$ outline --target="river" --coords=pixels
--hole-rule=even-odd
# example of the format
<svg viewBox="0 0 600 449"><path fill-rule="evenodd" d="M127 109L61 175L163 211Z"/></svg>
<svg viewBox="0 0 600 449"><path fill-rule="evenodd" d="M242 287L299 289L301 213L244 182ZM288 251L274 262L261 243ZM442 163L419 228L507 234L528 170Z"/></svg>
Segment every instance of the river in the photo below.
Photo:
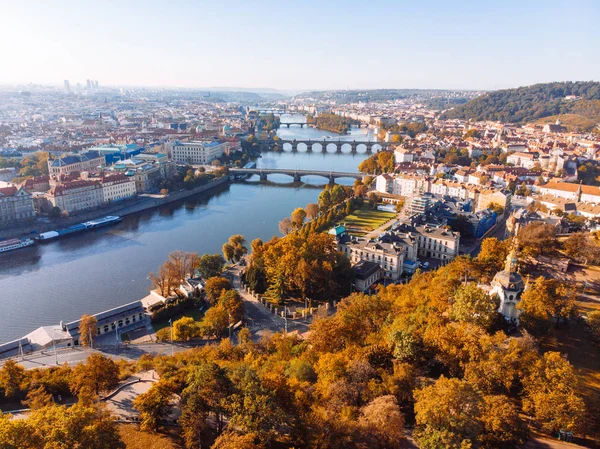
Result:
<svg viewBox="0 0 600 449"><path fill-rule="evenodd" d="M196 251L200 253L220 253L222 244L233 234L243 234L248 241L258 237L266 240L278 234L278 222L291 213L294 209L316 201L325 179L320 177L306 177L304 186L290 186L291 178L285 175L270 175L269 180L279 184L261 184L252 178L246 182L232 184L209 194L203 194L153 210L127 217L117 225L0 255L0 305L4 311L0 316L0 343L23 336L39 326L77 319L84 313L95 313L145 297L150 285L147 274L155 270L173 250ZM357 154L285 152L266 152L256 160L258 167L356 171L358 164L369 155L362 153ZM288 127L279 129L278 135L283 139L321 139L327 136L337 139L373 140L373 136L364 129L353 129L350 135L343 136L310 128ZM351 185L354 180L341 178L339 183ZM282 121L298 121L298 117L283 117Z"/></svg>

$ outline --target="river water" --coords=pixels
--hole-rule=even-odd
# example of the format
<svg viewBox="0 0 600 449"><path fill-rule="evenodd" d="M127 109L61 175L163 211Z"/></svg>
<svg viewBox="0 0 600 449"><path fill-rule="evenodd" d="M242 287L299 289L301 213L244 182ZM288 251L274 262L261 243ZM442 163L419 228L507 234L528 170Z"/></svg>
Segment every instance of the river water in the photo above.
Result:
<svg viewBox="0 0 600 449"><path fill-rule="evenodd" d="M319 177L306 177L304 186L290 186L291 178L285 175L270 175L269 180L273 182L265 185L252 178L245 182L231 184L208 194L202 194L157 209L126 217L117 225L0 255L0 306L3 311L0 315L0 343L20 337L42 325L57 324L60 320L69 321L79 318L83 313L96 313L146 296L150 285L147 274L155 270L173 250L196 251L200 253L220 253L222 244L233 234L243 234L248 241L258 237L266 240L278 234L278 222L298 207L315 202L326 179ZM357 172L357 165L369 155L364 154L305 152L266 152L256 161L259 168L291 168ZM322 139L328 136L335 140L373 140L373 136L364 129L353 129L351 134L343 136L310 128L280 128L278 135L283 139ZM354 180L341 178L338 183L351 185ZM281 121L298 121L298 117L284 117Z"/></svg>

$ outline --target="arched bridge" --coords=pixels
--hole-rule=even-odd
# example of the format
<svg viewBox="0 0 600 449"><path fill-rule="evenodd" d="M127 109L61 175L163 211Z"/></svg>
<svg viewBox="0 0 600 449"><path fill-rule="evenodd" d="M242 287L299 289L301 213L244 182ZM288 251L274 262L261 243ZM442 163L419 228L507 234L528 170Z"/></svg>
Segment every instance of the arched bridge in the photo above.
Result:
<svg viewBox="0 0 600 449"><path fill-rule="evenodd" d="M332 185L334 183L336 178L348 177L349 178L362 179L363 173L349 172L323 171L313 170L278 169L255 168L229 168L229 174L235 178L253 175L259 175L261 180L266 180L269 174L284 174L293 177L294 182L300 182L303 176L321 176L327 178Z"/></svg>
<svg viewBox="0 0 600 449"><path fill-rule="evenodd" d="M308 123L304 122L280 122L279 126L282 127L287 126L287 128L290 128L291 125L299 125L302 129L304 126L308 126Z"/></svg>
<svg viewBox="0 0 600 449"><path fill-rule="evenodd" d="M285 144L290 144L293 153L298 151L298 145L303 144L307 146L307 152L313 152L316 144L320 145L321 151L325 152L330 145L334 145L336 149L336 153L341 153L344 145L350 146L351 153L357 153L358 147L362 145L366 148L366 152L376 153L377 151L376 146L380 147L382 150L393 149L397 144L387 142L375 141L358 141L354 140L350 141L346 140L329 140L325 139L321 140L304 140L264 139L257 142L262 150L273 150L276 148L280 151L282 151Z"/></svg>

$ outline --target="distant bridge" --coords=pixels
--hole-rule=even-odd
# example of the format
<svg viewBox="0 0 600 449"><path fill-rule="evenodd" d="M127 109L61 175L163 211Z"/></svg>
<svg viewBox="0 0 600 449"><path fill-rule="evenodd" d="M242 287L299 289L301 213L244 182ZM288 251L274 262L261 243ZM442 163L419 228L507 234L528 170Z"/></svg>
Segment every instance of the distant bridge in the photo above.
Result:
<svg viewBox="0 0 600 449"><path fill-rule="evenodd" d="M260 180L267 180L267 176L270 174L284 174L293 177L294 182L300 182L303 176L321 176L327 178L330 184L333 184L337 178L349 178L362 179L363 173L310 170L280 169L254 168L229 168L229 174L236 178L252 175L259 175Z"/></svg>
<svg viewBox="0 0 600 449"><path fill-rule="evenodd" d="M290 126L291 125L299 125L302 129L304 126L308 126L308 123L306 122L280 122L280 127L287 126L288 129Z"/></svg>
<svg viewBox="0 0 600 449"><path fill-rule="evenodd" d="M325 152L328 146L335 145L336 151L338 153L342 153L342 147L345 145L350 147L350 153L357 153L358 146L364 146L367 152L375 153L379 150L375 147L380 147L381 150L393 149L397 144L387 142L373 141L352 141L336 140L338 141L324 139L322 140L285 140L281 139L277 140L274 139L258 140L259 147L264 150L273 150L276 148L281 151L286 143L291 145L292 152L298 152L298 145L302 144L306 145L307 152L314 152L313 148L315 144L319 144L323 153Z"/></svg>

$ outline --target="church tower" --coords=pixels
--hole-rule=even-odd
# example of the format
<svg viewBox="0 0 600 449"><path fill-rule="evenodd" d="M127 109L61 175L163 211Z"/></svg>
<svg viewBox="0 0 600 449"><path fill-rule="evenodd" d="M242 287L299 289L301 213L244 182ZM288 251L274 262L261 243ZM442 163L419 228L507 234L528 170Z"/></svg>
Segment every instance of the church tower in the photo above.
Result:
<svg viewBox="0 0 600 449"><path fill-rule="evenodd" d="M517 323L520 312L516 307L521 298L521 294L525 289L522 277L518 272L518 237L514 237L513 243L506 260L504 270L496 274L491 283L492 288L489 294L498 295L500 302L498 311L509 321Z"/></svg>

